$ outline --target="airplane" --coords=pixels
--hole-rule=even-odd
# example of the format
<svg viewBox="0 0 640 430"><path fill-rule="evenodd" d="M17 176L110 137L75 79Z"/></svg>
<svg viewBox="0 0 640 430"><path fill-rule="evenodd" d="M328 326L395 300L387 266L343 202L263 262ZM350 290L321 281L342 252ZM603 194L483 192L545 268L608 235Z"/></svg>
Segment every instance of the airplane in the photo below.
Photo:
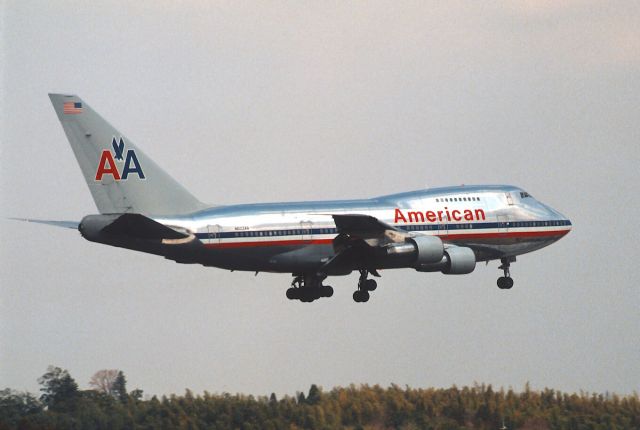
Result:
<svg viewBox="0 0 640 430"><path fill-rule="evenodd" d="M287 299L308 302L333 295L333 287L322 284L327 277L348 275L355 271L360 274L353 298L355 302L366 303L377 286L376 278L382 269L410 268L420 272L440 272L449 276L473 273L477 263L499 260L502 275L497 281L499 289L510 289L514 284L509 268L517 256L547 247L569 233L573 225L567 217L536 199L519 187L507 185L468 185L420 190L365 199L349 200L243 204L212 206L202 203L156 164L130 140L107 122L86 103L76 95L48 94L82 171L99 213L85 216L80 222L22 219L29 221L76 229L88 241L159 255L176 262L239 271L290 273L294 279L286 292Z"/></svg>

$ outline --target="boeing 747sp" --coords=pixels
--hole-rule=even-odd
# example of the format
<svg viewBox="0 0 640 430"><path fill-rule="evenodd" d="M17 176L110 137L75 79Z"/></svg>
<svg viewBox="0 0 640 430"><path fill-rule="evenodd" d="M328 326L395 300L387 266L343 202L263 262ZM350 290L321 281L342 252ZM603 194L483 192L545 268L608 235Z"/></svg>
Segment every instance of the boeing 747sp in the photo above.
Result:
<svg viewBox="0 0 640 430"><path fill-rule="evenodd" d="M333 295L333 288L322 283L329 276L346 275L358 270L360 277L353 298L356 302L367 302L378 283L368 275L378 276L379 269L410 268L422 272L440 272L448 275L469 274L480 261L500 260L503 275L497 280L498 288L509 289L514 285L509 270L517 256L540 249L557 241L571 230L571 221L518 187L505 185L460 186L422 190L358 200L321 201L213 206L203 204L158 166L144 153L77 96L50 93L50 98L98 208L99 214L85 216L81 222L37 221L76 229L89 241L160 255L180 263L193 263L230 270L285 273L293 274L293 282L285 294L289 299L307 302Z"/></svg>

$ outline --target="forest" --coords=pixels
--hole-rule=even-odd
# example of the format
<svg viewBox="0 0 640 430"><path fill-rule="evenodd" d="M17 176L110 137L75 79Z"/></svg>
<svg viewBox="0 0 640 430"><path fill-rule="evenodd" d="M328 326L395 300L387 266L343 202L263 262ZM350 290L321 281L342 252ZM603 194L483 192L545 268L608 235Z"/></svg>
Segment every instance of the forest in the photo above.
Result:
<svg viewBox="0 0 640 430"><path fill-rule="evenodd" d="M100 370L91 378L89 390L79 390L77 383L67 370L50 366L38 380L41 387L39 395L7 389L0 390L0 429L290 429L525 429L532 430L555 429L640 429L640 399L637 393L625 396L613 394L565 393L553 389L531 390L527 383L522 391L495 389L490 385L476 384L472 386L443 388L413 388L394 385L387 387L364 385L332 388L329 392L313 384L307 391L278 398L275 394L260 396L227 393L215 394L207 392L195 394L188 390L182 395L146 396L141 389L127 391L125 374L117 370Z"/></svg>

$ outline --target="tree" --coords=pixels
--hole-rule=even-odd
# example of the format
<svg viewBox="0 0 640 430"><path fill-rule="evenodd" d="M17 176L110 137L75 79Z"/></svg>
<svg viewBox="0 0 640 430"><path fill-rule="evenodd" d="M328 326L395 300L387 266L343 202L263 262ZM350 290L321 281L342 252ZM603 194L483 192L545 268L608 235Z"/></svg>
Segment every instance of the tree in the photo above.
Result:
<svg viewBox="0 0 640 430"><path fill-rule="evenodd" d="M117 375L112 388L113 390L113 395L123 403L126 403L128 397L126 389L126 379L122 371L118 371Z"/></svg>
<svg viewBox="0 0 640 430"><path fill-rule="evenodd" d="M117 397L119 396L116 393L116 381L118 377L121 372L115 369L104 369L96 372L91 378L89 382L89 386L94 390L105 394L110 396ZM124 379L124 376L121 378Z"/></svg>
<svg viewBox="0 0 640 430"><path fill-rule="evenodd" d="M22 417L36 414L42 411L42 404L32 394L25 392L21 392L13 390L6 388L8 389L0 390L0 427L1 429L3 424L9 426L7 425L15 426Z"/></svg>
<svg viewBox="0 0 640 430"><path fill-rule="evenodd" d="M312 384L309 391L307 398L307 403L311 405L314 405L319 403L321 399L321 390L315 385L317 384Z"/></svg>
<svg viewBox="0 0 640 430"><path fill-rule="evenodd" d="M135 389L130 392L130 394L131 398L137 401L142 400L143 396L143 390L141 389Z"/></svg>
<svg viewBox="0 0 640 430"><path fill-rule="evenodd" d="M47 406L49 410L55 410L62 411L69 408L78 397L78 388L77 384L67 371L57 367L49 366L46 373L37 380L42 386L41 390L43 394L41 395L40 400Z"/></svg>

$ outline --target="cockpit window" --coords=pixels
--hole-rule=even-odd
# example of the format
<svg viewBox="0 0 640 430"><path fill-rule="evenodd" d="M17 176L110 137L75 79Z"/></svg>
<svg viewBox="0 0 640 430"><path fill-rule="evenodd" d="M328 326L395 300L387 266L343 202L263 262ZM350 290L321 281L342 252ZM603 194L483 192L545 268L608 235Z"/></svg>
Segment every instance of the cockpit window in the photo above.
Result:
<svg viewBox="0 0 640 430"><path fill-rule="evenodd" d="M532 196L527 192L520 192L520 197L523 198L531 198Z"/></svg>

